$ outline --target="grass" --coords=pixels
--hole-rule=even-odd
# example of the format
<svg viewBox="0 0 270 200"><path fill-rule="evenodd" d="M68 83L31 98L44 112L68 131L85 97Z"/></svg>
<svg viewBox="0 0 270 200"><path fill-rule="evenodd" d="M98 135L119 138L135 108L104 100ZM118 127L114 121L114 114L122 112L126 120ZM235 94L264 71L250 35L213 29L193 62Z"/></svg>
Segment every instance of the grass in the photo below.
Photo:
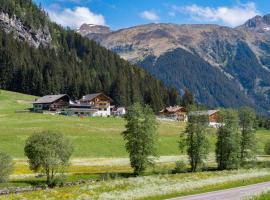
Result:
<svg viewBox="0 0 270 200"><path fill-rule="evenodd" d="M248 198L245 200L269 200L270 198L270 191L268 192L266 192L259 195Z"/></svg>
<svg viewBox="0 0 270 200"><path fill-rule="evenodd" d="M56 116L43 114L16 112L16 111L28 108L32 106L31 102L35 100L36 97L8 91L0 90L0 151L5 151L15 158L24 158L23 148L24 148L25 139L35 132L38 132L44 130L50 130L62 133L70 138L75 147L73 158L104 157L128 157L124 147L124 142L121 133L125 128L125 121L121 118L84 118L61 116ZM160 122L158 130L159 136L157 151L160 156L171 155L178 155L179 153L178 146L179 134L184 131L185 123L179 122ZM258 148L258 153L263 153L264 143L268 140L270 140L270 131L264 130L257 130ZM216 138L215 137L215 131L211 128L208 136L210 143L210 148L211 152L214 152Z"/></svg>
<svg viewBox="0 0 270 200"><path fill-rule="evenodd" d="M23 149L26 138L36 131L48 130L57 131L64 134L70 138L75 147L75 151L72 157L128 157L124 147L124 142L120 133L124 131L125 121L121 118L84 118L61 116L56 116L32 113L17 113L14 111L25 109L31 107L31 103L37 97L1 90L0 91L0 151L5 151L10 153L13 157L20 158L24 158ZM180 132L183 131L185 125L183 123L165 122L161 122L158 130L159 136L158 153L161 155L175 155L179 153L178 151L177 142Z"/></svg>
<svg viewBox="0 0 270 200"><path fill-rule="evenodd" d="M46 199L61 199L65 200L72 199L162 199L199 193L241 186L268 181L270 180L270 174L269 169L258 169L256 170L240 170L216 172L217 171L209 172L187 173L171 175L154 175L141 177L119 178L112 180L101 181L94 183L68 187L52 189L53 190L39 191L5 196L1 196L0 199Z"/></svg>
<svg viewBox="0 0 270 200"><path fill-rule="evenodd" d="M45 181L44 177L39 178L29 177L16 178L17 175L25 175L33 173L29 169L24 157L23 150L26 138L35 132L46 130L56 131L65 134L72 142L75 150L72 160L72 164L67 171L68 175L65 181L100 179L108 173L115 173L129 176L131 169L127 163L127 154L124 147L124 142L121 135L125 128L125 121L121 118L83 118L20 112L15 112L29 108L36 97L8 91L0 90L0 151L8 152L12 156L17 159L15 165L14 177L7 183L0 184L0 188L13 187L21 187L37 185L43 185ZM108 193L117 191L124 192L136 188L130 180L140 180L144 181L144 179L120 179L120 184L109 186L115 181L103 182L93 186L97 189L91 190L92 185L69 187L42 192L35 192L26 194L1 197L4 199L16 199L29 198L44 199L48 198L57 199L74 199L79 197L75 195L91 195ZM185 123L179 122L160 122L158 130L159 135L158 146L158 152L160 156L170 156L179 154L178 146L179 134L185 130ZM162 199L181 195L185 195L215 190L266 181L270 181L270 172L269 175L250 178L246 178L213 184L207 185L194 189L167 193L145 198L156 199ZM171 181L172 186L178 182L195 179L194 184L199 180L204 180L210 177L214 177L219 176L223 177L232 175L237 172L203 172L194 174L189 173L174 175L147 176L154 179L154 182L148 182L149 185L155 184L155 180L159 182L157 177L161 176L162 180ZM265 142L270 139L270 131L261 129L256 132L258 153L262 155ZM174 168L174 161L169 161L163 157L167 161L162 161L154 171L158 173L163 171L167 172ZM209 129L209 133L207 136L210 142L210 151L214 153L216 138L214 129ZM215 162L212 153L209 157L208 165Z"/></svg>

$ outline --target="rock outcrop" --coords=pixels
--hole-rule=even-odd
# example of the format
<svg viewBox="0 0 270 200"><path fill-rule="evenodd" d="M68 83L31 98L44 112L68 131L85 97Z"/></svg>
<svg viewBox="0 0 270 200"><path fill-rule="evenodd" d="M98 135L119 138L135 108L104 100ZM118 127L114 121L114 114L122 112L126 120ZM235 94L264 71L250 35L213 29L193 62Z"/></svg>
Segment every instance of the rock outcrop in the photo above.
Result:
<svg viewBox="0 0 270 200"><path fill-rule="evenodd" d="M14 38L19 39L17 40L27 42L33 47L37 48L41 45L42 45L46 47L51 45L52 38L50 33L48 27L45 26L44 28L33 29L26 26L18 19L17 20L16 16L10 17L9 15L2 12L1 14L0 12L0 27L8 33L12 33L14 36Z"/></svg>

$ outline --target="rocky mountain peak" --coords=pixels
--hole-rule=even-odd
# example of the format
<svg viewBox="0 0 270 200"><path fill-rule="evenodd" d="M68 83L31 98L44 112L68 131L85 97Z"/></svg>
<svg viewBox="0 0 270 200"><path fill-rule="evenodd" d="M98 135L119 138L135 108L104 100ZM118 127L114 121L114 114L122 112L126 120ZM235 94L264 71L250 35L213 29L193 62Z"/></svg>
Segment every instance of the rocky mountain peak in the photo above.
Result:
<svg viewBox="0 0 270 200"><path fill-rule="evenodd" d="M111 32L110 28L106 26L91 24L82 24L80 28L77 29L77 32L83 36L85 36L91 34L107 34Z"/></svg>
<svg viewBox="0 0 270 200"><path fill-rule="evenodd" d="M240 26L240 27L251 30L260 31L270 31L270 14L267 14L269 15L261 16L258 15L248 20L244 25Z"/></svg>
<svg viewBox="0 0 270 200"><path fill-rule="evenodd" d="M263 17L265 23L269 25L270 25L270 14L268 14Z"/></svg>

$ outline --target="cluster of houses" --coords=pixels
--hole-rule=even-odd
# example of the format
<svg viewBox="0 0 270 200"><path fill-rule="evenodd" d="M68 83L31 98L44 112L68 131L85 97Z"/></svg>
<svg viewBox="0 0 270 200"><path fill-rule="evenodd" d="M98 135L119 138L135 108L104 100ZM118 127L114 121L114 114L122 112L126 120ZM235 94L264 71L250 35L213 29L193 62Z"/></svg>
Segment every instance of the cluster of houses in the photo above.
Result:
<svg viewBox="0 0 270 200"><path fill-rule="evenodd" d="M67 94L53 95L48 95L37 99L33 104L33 112L40 112L49 111L62 114L71 116L75 115L79 116L106 117L113 115L120 116L124 115L126 112L125 108L121 107L117 108L110 104L113 102L111 98L102 93L98 93L94 94L89 94L84 96L80 99L74 102L70 98Z"/></svg>
<svg viewBox="0 0 270 200"><path fill-rule="evenodd" d="M160 111L160 117L164 119L168 119L172 120L188 122L188 116L191 115L198 115L207 116L208 118L210 128L211 127L212 127L216 128L220 126L220 124L218 121L218 116L219 110L213 110L197 111L191 112L188 114L187 115L187 111L184 107L178 106L169 106L171 107L167 107Z"/></svg>
<svg viewBox="0 0 270 200"><path fill-rule="evenodd" d="M123 107L116 107L112 105L113 101L111 98L102 93L97 93L93 94L87 94L77 101L73 102L68 95L64 94L56 95L48 95L37 99L33 104L33 112L40 112L49 111L62 114L71 116L75 115L80 116L103 117L116 116L122 116L126 114L126 109ZM187 122L188 118L187 110L183 107L179 106L171 106L165 108L160 111L159 116L160 118L178 121L182 121ZM203 115L208 117L209 121L209 126L213 127L217 127L221 124L218 123L218 110L207 110L205 111L197 111L189 113L189 115Z"/></svg>

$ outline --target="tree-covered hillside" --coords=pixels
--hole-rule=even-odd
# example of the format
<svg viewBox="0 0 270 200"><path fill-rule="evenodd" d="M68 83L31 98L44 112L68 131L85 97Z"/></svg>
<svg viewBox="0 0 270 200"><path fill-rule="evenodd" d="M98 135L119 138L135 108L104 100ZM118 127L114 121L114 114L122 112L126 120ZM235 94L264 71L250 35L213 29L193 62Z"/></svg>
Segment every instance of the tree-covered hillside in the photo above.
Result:
<svg viewBox="0 0 270 200"><path fill-rule="evenodd" d="M36 95L40 95L62 93L67 93L75 99L87 93L103 91L114 99L116 104L129 105L135 102L143 102L151 105L156 111L165 105L175 101L175 90L165 88L162 83L158 81L142 69L123 60L117 55L106 49L101 47L93 41L84 38L71 30L67 30L54 23L50 22L48 15L30 0L0 0L0 13L4 14L13 19L18 26L10 28L9 24L0 21L0 88ZM44 45L41 41L38 47L33 46L29 41L24 40L24 35L25 31L29 32L33 41L38 40L42 41L43 38L37 38L48 29L46 35L50 35L51 41L49 45Z"/></svg>
<svg viewBox="0 0 270 200"><path fill-rule="evenodd" d="M194 55L182 49L177 49L167 53L157 58L150 56L143 61L139 63L139 64L149 71L159 79L164 81L167 85L173 85L178 88L182 88L186 86L190 91L197 91L194 95L204 104L210 105L213 107L217 106L228 107L240 107L246 105L252 105L252 103L247 100L242 92L236 87L237 83L233 80L230 80L220 72L217 68L213 68L210 64L206 62L198 56L194 56ZM239 101L240 98L243 101Z"/></svg>

